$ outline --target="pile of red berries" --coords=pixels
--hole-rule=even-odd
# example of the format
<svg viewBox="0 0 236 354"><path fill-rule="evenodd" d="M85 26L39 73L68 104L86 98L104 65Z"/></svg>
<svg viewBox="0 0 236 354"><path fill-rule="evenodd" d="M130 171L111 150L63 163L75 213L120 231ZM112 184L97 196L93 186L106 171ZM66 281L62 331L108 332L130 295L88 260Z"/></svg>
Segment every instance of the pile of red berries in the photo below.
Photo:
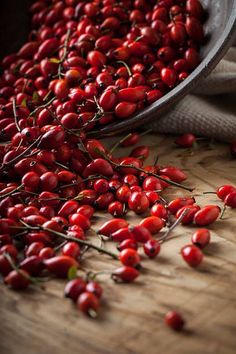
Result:
<svg viewBox="0 0 236 354"><path fill-rule="evenodd" d="M15 54L9 55L2 60L3 75L0 81L0 104L6 108L0 111L2 136L6 140L14 139L14 144L19 145L22 130L26 141L36 138L42 133L41 128L48 125L57 125L69 131L89 131L95 127L126 118L162 97L167 92L188 76L200 62L199 50L204 41L203 24L206 14L198 0L164 0L160 1L128 0L95 0L90 2L75 0L38 0L30 7L32 29L27 43ZM14 122L12 102L14 98L18 107L16 114L18 123ZM44 106L32 113L39 105Z"/></svg>
<svg viewBox="0 0 236 354"><path fill-rule="evenodd" d="M175 166L149 165L143 164L149 155L149 148L143 145L133 148L128 156L116 157L114 153L117 147L132 147L140 141L140 135L134 131L108 150L100 140L90 138L88 134L93 129L117 119L124 119L158 99L185 78L199 63L199 48L204 41L203 22L206 14L198 0L165 0L159 1L131 0L95 0L90 2L75 0L39 0L31 6L32 28L28 42L16 53L5 57L2 62L3 73L0 79L0 125L1 131L0 164L0 271L5 283L15 290L24 290L30 285L39 285L50 275L60 278L69 278L64 294L73 300L80 310L94 317L99 307L102 289L95 279L78 277L78 271L87 251L94 250L120 261L122 265L112 272L111 277L115 282L133 282L142 271L141 260L144 255L152 259L159 254L161 246L175 226L194 224L201 227L211 224L219 217L220 209L217 205L198 206L191 195L166 202L161 192L171 186L193 191L181 183L187 179L186 173ZM194 268L202 262L202 249L210 242L210 233L205 229L199 229L192 237L192 244L184 247L181 251L183 259ZM97 245L87 234L93 232L94 213L98 211L104 211L114 217L103 224L97 232L97 236L102 242L111 241L117 244L117 249L113 252ZM175 312L167 316L166 323L175 329L181 329L185 321ZM228 189L219 192L226 205L235 207L235 189ZM189 134L175 143L183 147L191 147L196 138ZM130 226L124 217L130 211L140 216L140 221Z"/></svg>

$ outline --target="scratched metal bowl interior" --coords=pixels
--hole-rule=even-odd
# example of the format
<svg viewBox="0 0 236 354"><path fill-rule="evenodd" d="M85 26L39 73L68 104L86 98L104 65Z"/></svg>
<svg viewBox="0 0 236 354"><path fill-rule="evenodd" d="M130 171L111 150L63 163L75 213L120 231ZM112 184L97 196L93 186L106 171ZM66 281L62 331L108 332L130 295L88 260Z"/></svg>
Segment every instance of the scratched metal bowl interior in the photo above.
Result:
<svg viewBox="0 0 236 354"><path fill-rule="evenodd" d="M96 132L96 136L112 135L134 129L143 126L165 114L169 110L179 101L184 99L185 95L192 91L195 86L212 71L231 45L235 37L236 29L236 0L200 0L204 6L208 11L209 15L204 27L208 38L207 43L201 48L201 56L202 60L198 67L192 72L187 79L157 101L128 119L110 124ZM28 29L28 21L26 8L33 1L27 0L21 0L19 5L18 0L9 0L3 2L3 8L1 17L1 40L6 54L13 50L17 50L25 41ZM3 36L4 30L10 35ZM14 3L18 11L14 11ZM10 26L10 31L5 29ZM16 32L18 35L16 39Z"/></svg>

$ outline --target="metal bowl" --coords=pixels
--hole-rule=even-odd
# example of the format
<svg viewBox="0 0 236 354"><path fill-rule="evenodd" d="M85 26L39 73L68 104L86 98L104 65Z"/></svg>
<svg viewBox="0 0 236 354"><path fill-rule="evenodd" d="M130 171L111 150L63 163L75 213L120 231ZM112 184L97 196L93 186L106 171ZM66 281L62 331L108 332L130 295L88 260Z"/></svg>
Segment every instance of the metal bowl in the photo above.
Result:
<svg viewBox="0 0 236 354"><path fill-rule="evenodd" d="M205 26L206 33L209 37L207 44L202 48L201 53L202 61L198 66L189 76L189 77L160 99L128 119L121 121L117 121L103 128L96 132L96 136L107 136L135 129L153 121L161 116L168 111L178 102L194 89L194 87L212 71L231 45L236 35L236 0L202 0L201 2L209 12L209 16Z"/></svg>
<svg viewBox="0 0 236 354"><path fill-rule="evenodd" d="M157 101L128 119L121 121L117 121L102 128L92 135L99 136L103 136L112 135L137 128L143 126L160 117L193 90L195 86L211 72L226 52L234 40L236 32L236 0L200 0L209 13L209 16L205 24L205 30L209 39L206 45L202 48L201 53L202 61L195 70L191 73L187 79ZM33 0L3 0L2 9L0 13L0 30L1 44L0 49L2 55L16 50L23 44L27 37L28 26L27 13L27 8Z"/></svg>

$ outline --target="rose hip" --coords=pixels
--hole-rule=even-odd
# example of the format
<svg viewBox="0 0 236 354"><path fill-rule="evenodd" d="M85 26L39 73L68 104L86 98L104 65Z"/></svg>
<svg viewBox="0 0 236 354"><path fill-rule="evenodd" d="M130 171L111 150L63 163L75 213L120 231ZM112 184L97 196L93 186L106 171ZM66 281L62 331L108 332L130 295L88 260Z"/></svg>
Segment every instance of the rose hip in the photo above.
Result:
<svg viewBox="0 0 236 354"><path fill-rule="evenodd" d="M173 329L173 330L177 331L181 331L183 328L185 324L185 322L182 316L177 312L173 311L169 311L165 316L164 320L166 325Z"/></svg>
<svg viewBox="0 0 236 354"><path fill-rule="evenodd" d="M160 244L157 240L151 239L144 243L143 248L146 255L150 258L154 258L159 254L160 250Z"/></svg>
<svg viewBox="0 0 236 354"><path fill-rule="evenodd" d="M77 305L80 310L86 314L91 317L95 317L97 316L97 312L99 308L100 304L98 299L97 296L90 292L89 292L86 291L79 295L77 302Z"/></svg>
<svg viewBox="0 0 236 354"><path fill-rule="evenodd" d="M202 252L199 247L196 246L191 244L191 245L184 246L181 250L181 254L183 258L188 264L188 265L192 267L196 267L202 262L203 256Z"/></svg>
<svg viewBox="0 0 236 354"><path fill-rule="evenodd" d="M65 297L71 298L74 302L76 302L80 294L81 294L85 291L86 287L86 282L81 278L77 278L68 282L65 287L64 292Z"/></svg>
<svg viewBox="0 0 236 354"><path fill-rule="evenodd" d="M194 223L199 226L206 226L211 224L215 222L219 216L220 214L221 209L218 206L214 205L208 205L199 210L194 216Z"/></svg>
<svg viewBox="0 0 236 354"><path fill-rule="evenodd" d="M129 283L134 281L139 275L139 271L136 269L132 267L127 266L123 266L123 267L118 268L112 272L112 279L116 282L122 282Z"/></svg>
<svg viewBox="0 0 236 354"><path fill-rule="evenodd" d="M199 229L192 235L192 239L191 240L193 244L201 249L205 248L209 243L210 241L210 231L207 229L201 228L203 229Z"/></svg>
<svg viewBox="0 0 236 354"><path fill-rule="evenodd" d="M140 257L137 252L136 250L132 249L125 249L121 251L119 258L122 264L126 266L133 267L137 267L140 263Z"/></svg>

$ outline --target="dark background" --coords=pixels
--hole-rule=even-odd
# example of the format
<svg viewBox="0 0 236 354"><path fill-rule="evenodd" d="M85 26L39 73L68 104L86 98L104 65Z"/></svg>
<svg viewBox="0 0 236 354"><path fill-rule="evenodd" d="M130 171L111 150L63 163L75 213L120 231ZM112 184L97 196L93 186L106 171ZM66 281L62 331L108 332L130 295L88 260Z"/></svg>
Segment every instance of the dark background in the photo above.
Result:
<svg viewBox="0 0 236 354"><path fill-rule="evenodd" d="M1 0L0 17L0 58L3 58L3 56L9 54L18 50L22 44L26 41L29 30L29 10L30 4L34 1L30 0Z"/></svg>

